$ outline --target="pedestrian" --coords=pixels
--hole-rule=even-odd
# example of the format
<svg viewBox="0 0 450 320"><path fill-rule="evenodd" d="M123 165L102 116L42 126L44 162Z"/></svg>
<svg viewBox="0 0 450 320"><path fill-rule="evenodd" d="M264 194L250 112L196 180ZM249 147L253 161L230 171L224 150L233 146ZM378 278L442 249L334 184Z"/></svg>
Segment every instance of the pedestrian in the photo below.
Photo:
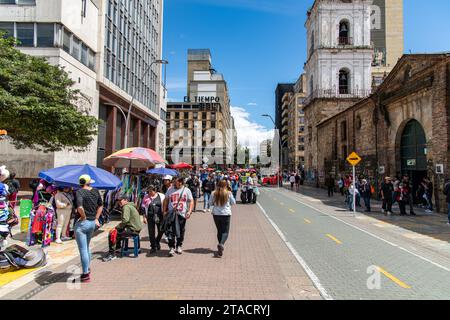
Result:
<svg viewBox="0 0 450 320"><path fill-rule="evenodd" d="M57 192L55 196L55 200L56 208L57 219L56 238L55 243L61 244L65 241L69 240L72 238L66 237L66 233L70 222L73 208L73 195L69 187L60 187Z"/></svg>
<svg viewBox="0 0 450 320"><path fill-rule="evenodd" d="M346 195L344 193L344 177L343 179L342 175L338 181L338 184L339 190L341 194L341 196L342 196Z"/></svg>
<svg viewBox="0 0 450 320"><path fill-rule="evenodd" d="M422 183L425 189L425 194L424 194L427 204L426 213L433 213L433 204L432 200L433 192L433 185L430 179L426 178L424 178Z"/></svg>
<svg viewBox="0 0 450 320"><path fill-rule="evenodd" d="M294 190L295 178L295 176L292 172L289 179L291 186L291 190Z"/></svg>
<svg viewBox="0 0 450 320"><path fill-rule="evenodd" d="M355 183L357 191L358 191L356 197L356 205L357 207L361 207L361 181L359 177L356 177L356 183Z"/></svg>
<svg viewBox="0 0 450 320"><path fill-rule="evenodd" d="M210 209L209 198L210 200L211 195L215 188L215 182L213 177L211 176L210 175L207 181L206 179L206 181L202 186L204 198L204 208L203 212L208 212Z"/></svg>
<svg viewBox="0 0 450 320"><path fill-rule="evenodd" d="M406 216L406 205L408 201L409 191L405 185L401 182L399 185L397 196L397 199L396 199L399 205L400 213L401 216Z"/></svg>
<svg viewBox="0 0 450 320"><path fill-rule="evenodd" d="M234 199L238 198L237 197L237 193L239 189L240 185L238 180L234 177L232 177L231 182L231 188Z"/></svg>
<svg viewBox="0 0 450 320"><path fill-rule="evenodd" d="M20 183L16 178L16 173L12 172L13 173L10 173L9 177L4 183L8 184L9 194L8 198L10 206L14 209L17 204L17 196L20 189Z"/></svg>
<svg viewBox="0 0 450 320"><path fill-rule="evenodd" d="M384 213L389 216L392 214L392 207L393 201L394 189L391 178L389 177L385 177L385 182L382 184L381 189L381 195L383 203L382 206L382 213Z"/></svg>
<svg viewBox="0 0 450 320"><path fill-rule="evenodd" d="M328 193L328 197L333 197L334 195L334 190L335 182L332 176L331 175L327 175L329 176L326 178L325 184L327 188Z"/></svg>
<svg viewBox="0 0 450 320"><path fill-rule="evenodd" d="M301 178L298 172L297 172L295 176L295 180L296 192L299 192L300 188L300 184Z"/></svg>
<svg viewBox="0 0 450 320"><path fill-rule="evenodd" d="M231 216L232 214L231 206L236 204L236 201L232 193L228 190L225 182L221 181L218 185L217 189L213 192L210 201L210 203L213 208L212 212L217 230L218 249L217 256L221 257L223 256L224 246L229 236Z"/></svg>
<svg viewBox="0 0 450 320"><path fill-rule="evenodd" d="M121 244L123 239L138 236L142 228L141 217L134 203L130 202L128 196L125 194L121 194L118 199L119 205L122 209L121 218L121 223L112 230L109 235L109 251L107 255L102 261L107 262L117 259L116 252L121 249Z"/></svg>
<svg viewBox="0 0 450 320"><path fill-rule="evenodd" d="M405 202L409 205L410 212L410 215L415 216L416 216L415 212L414 211L413 201L412 190L412 186L409 180L409 176L408 175L404 175L402 180L403 186L407 189L408 193L404 195L406 196Z"/></svg>
<svg viewBox="0 0 450 320"><path fill-rule="evenodd" d="M358 189L355 187L354 183L351 183L349 187L349 207L349 211L353 211L355 210L356 200L354 204L354 201L359 193Z"/></svg>
<svg viewBox="0 0 450 320"><path fill-rule="evenodd" d="M144 218L144 224L147 224L149 236L151 247L150 254L156 253L157 251L161 250L160 243L163 234L161 231L161 226L163 219L163 215L162 211L165 195L161 193L156 192L157 188L153 185L148 186L148 194L144 196L142 204L145 213Z"/></svg>
<svg viewBox="0 0 450 320"><path fill-rule="evenodd" d="M447 225L450 225L450 179L447 179L444 189L444 193L446 196L446 200L448 208L448 220Z"/></svg>
<svg viewBox="0 0 450 320"><path fill-rule="evenodd" d="M103 203L99 191L91 186L95 181L88 175L83 175L79 177L80 188L76 193L76 199L77 211L80 217L76 223L74 229L81 260L82 268L81 282L90 282L90 264L92 255L89 247L91 239L96 228L101 226L98 220L103 210Z"/></svg>
<svg viewBox="0 0 450 320"><path fill-rule="evenodd" d="M166 194L170 187L171 187L172 183L173 177L169 175L167 175L161 180L163 180L163 184L161 188L161 193Z"/></svg>
<svg viewBox="0 0 450 320"><path fill-rule="evenodd" d="M365 212L371 212L371 204L372 188L370 184L366 179L364 179L362 180L361 189L361 195L362 195L365 207L366 207Z"/></svg>
<svg viewBox="0 0 450 320"><path fill-rule="evenodd" d="M173 257L175 253L182 254L182 247L185 235L185 230L186 222L191 216L194 205L192 194L190 190L184 186L184 178L179 178L175 180L174 186L169 189L165 196L165 199L163 205L163 214L167 220L167 226L169 246L169 256Z"/></svg>
<svg viewBox="0 0 450 320"><path fill-rule="evenodd" d="M197 203L197 199L199 196L200 181L199 180L197 176L193 175L191 175L191 177L187 180L186 184L190 190L192 194L194 201L194 207L193 212L196 212Z"/></svg>

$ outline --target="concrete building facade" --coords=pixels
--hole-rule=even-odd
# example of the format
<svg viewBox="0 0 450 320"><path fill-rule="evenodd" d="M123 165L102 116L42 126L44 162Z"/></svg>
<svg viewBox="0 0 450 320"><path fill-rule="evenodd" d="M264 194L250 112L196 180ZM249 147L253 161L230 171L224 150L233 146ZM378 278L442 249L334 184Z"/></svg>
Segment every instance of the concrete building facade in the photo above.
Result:
<svg viewBox="0 0 450 320"><path fill-rule="evenodd" d="M101 166L103 158L122 147L125 134L122 116L119 108L126 112L134 94L135 98L132 115L129 146L146 146L156 148L159 144L159 131L165 135L164 121L161 121L161 66L155 64L145 79L141 76L152 61L160 59L162 51L162 30L163 0L128 1L110 0L79 0L73 1L51 0L29 0L25 1L0 1L0 29L6 30L10 36L16 37L21 43L18 47L23 53L46 58L51 64L63 66L75 83L75 88L80 90L83 100L78 107L87 110L92 114L105 122L99 127L99 137L91 144L86 152L78 153L65 151L47 154L28 150L17 150L5 141L0 142L0 149L7 159L6 164L22 178L36 177L41 170L69 164L80 164L85 163Z"/></svg>

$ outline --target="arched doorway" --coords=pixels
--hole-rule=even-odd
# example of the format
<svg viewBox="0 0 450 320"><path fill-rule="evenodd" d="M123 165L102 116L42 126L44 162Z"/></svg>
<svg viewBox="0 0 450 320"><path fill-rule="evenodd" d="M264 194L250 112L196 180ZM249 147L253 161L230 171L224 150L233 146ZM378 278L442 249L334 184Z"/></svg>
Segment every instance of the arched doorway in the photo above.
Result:
<svg viewBox="0 0 450 320"><path fill-rule="evenodd" d="M409 175L413 188L413 195L415 203L422 202L422 199L418 198L416 195L418 187L422 181L427 175L427 161L426 148L427 142L425 132L421 124L416 120L411 120L406 125L403 131L401 138L400 150L401 156L401 170L403 175Z"/></svg>

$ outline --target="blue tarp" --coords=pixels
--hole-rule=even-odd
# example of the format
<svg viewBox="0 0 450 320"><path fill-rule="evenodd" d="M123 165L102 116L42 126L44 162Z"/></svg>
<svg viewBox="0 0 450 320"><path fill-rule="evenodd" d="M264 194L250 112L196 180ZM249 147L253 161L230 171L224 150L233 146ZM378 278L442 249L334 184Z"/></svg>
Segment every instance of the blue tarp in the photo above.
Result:
<svg viewBox="0 0 450 320"><path fill-rule="evenodd" d="M164 175L177 176L179 175L177 171L171 169L165 168L156 168L147 171L147 174L153 174L166 176Z"/></svg>
<svg viewBox="0 0 450 320"><path fill-rule="evenodd" d="M122 185L122 183L120 179L114 175L102 169L88 165L70 165L39 172L39 178L43 179L50 183L52 183L59 187L67 186L68 187L79 187L79 178L81 175L88 174L95 182L92 187L103 190L114 190Z"/></svg>

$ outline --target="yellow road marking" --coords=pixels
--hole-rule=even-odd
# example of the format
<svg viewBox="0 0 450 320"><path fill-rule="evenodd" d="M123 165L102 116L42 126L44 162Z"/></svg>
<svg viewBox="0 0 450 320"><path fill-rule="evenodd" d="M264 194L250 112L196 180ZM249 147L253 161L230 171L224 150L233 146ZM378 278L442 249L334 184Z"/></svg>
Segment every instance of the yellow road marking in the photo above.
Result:
<svg viewBox="0 0 450 320"><path fill-rule="evenodd" d="M342 242L330 234L327 234L326 236L337 243L338 244L342 244Z"/></svg>
<svg viewBox="0 0 450 320"><path fill-rule="evenodd" d="M378 266L377 267L378 271L385 275L388 278L401 287L405 289L411 289L411 286L408 285L397 278L382 268Z"/></svg>
<svg viewBox="0 0 450 320"><path fill-rule="evenodd" d="M1 287L24 276L36 270L36 268L34 269L22 269L15 271L17 270L6 272L8 271L1 271L0 274L0 287Z"/></svg>
<svg viewBox="0 0 450 320"><path fill-rule="evenodd" d="M288 210L292 213L295 213L295 210L291 209Z"/></svg>
<svg viewBox="0 0 450 320"><path fill-rule="evenodd" d="M309 220L307 219L304 219L305 223L309 224L313 223Z"/></svg>

